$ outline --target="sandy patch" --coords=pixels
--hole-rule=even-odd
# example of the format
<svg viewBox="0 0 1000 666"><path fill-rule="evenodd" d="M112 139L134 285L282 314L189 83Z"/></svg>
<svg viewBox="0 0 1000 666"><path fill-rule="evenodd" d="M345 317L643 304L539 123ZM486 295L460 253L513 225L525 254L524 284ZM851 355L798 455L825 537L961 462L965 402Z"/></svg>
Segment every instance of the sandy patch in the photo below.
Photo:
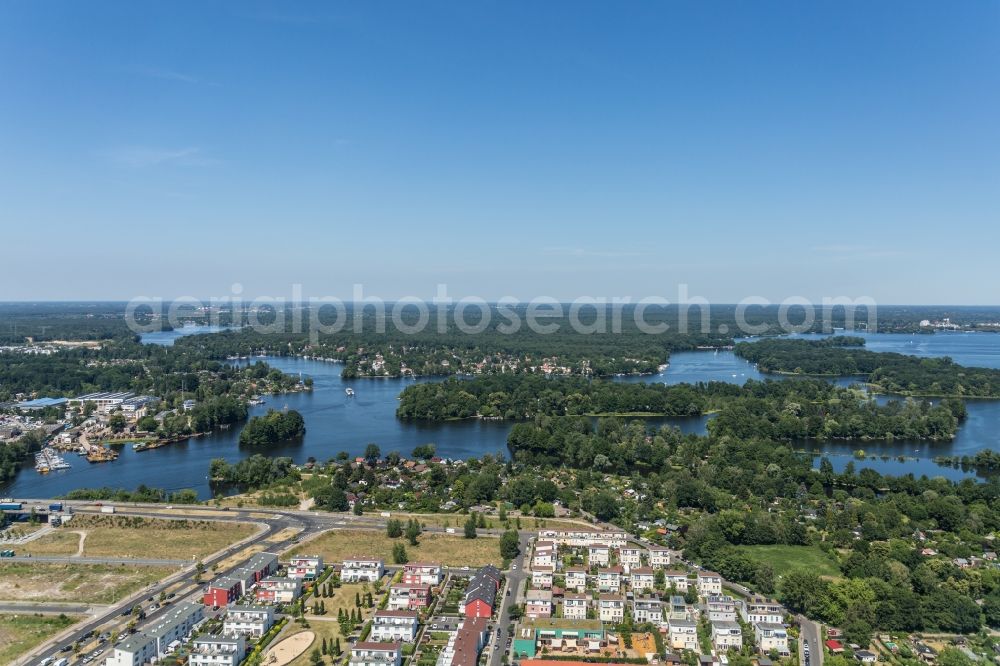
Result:
<svg viewBox="0 0 1000 666"><path fill-rule="evenodd" d="M282 640L266 652L261 663L266 666L284 666L292 661L307 650L312 644L315 638L315 634L310 631L305 631L293 635Z"/></svg>

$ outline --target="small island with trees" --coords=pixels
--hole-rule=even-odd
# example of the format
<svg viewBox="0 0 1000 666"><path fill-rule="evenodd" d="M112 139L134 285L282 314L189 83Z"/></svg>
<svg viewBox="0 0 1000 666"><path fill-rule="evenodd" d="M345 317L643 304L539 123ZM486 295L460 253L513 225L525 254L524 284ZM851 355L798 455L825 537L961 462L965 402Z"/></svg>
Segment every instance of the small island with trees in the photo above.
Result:
<svg viewBox="0 0 1000 666"><path fill-rule="evenodd" d="M251 418L240 434L239 439L240 446L258 447L267 447L300 438L305 434L306 430L303 417L298 411L292 410L285 412L269 410L266 415Z"/></svg>

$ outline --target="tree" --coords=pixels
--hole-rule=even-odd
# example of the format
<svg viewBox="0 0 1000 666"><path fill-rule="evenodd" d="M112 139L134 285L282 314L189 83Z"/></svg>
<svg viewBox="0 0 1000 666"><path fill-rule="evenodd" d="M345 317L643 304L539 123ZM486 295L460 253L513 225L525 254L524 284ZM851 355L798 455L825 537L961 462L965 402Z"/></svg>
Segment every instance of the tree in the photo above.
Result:
<svg viewBox="0 0 1000 666"><path fill-rule="evenodd" d="M396 564L406 564L408 561L408 557L404 543L397 542L393 544L392 554L393 562Z"/></svg>
<svg viewBox="0 0 1000 666"><path fill-rule="evenodd" d="M363 508L362 504L360 500L356 500L353 509L353 514L357 516L363 515Z"/></svg>
<svg viewBox="0 0 1000 666"><path fill-rule="evenodd" d="M123 431L127 423L123 414L119 411L115 411L109 416L108 425L112 432L118 433Z"/></svg>
<svg viewBox="0 0 1000 666"><path fill-rule="evenodd" d="M508 560L512 560L520 553L519 542L519 537L517 532L513 530L508 530L503 533L500 540L500 553L502 558Z"/></svg>
<svg viewBox="0 0 1000 666"><path fill-rule="evenodd" d="M417 540L422 531L419 522L415 519L410 519L407 524L405 534L411 546L416 546L418 542Z"/></svg>
<svg viewBox="0 0 1000 666"><path fill-rule="evenodd" d="M376 464L381 456L381 452L379 446L373 443L369 443L366 447L364 453L365 461L370 465Z"/></svg>
<svg viewBox="0 0 1000 666"><path fill-rule="evenodd" d="M477 537L477 522L474 514L470 514L464 525L464 537L467 539L473 539Z"/></svg>
<svg viewBox="0 0 1000 666"><path fill-rule="evenodd" d="M310 661L313 666L321 666L323 662L322 654L319 648L315 648L312 652L310 657Z"/></svg>
<svg viewBox="0 0 1000 666"><path fill-rule="evenodd" d="M403 533L402 521L395 519L389 519L386 526L386 530L388 538L399 538Z"/></svg>

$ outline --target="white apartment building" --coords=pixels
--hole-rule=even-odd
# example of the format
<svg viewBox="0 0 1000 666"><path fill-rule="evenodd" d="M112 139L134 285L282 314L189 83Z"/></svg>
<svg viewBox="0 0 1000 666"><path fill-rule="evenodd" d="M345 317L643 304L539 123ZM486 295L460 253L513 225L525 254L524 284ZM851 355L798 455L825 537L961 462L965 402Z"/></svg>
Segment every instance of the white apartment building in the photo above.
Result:
<svg viewBox="0 0 1000 666"><path fill-rule="evenodd" d="M722 578L719 574L711 572L699 572L697 579L698 592L702 596L708 596L712 594L722 594Z"/></svg>
<svg viewBox="0 0 1000 666"><path fill-rule="evenodd" d="M652 568L646 567L637 567L631 570L630 579L630 583L633 590L637 592L650 591L655 588L655 574Z"/></svg>
<svg viewBox="0 0 1000 666"><path fill-rule="evenodd" d="M669 642L672 649L677 650L685 650L698 651L697 623L692 620L680 619L676 620L672 619L669 623Z"/></svg>
<svg viewBox="0 0 1000 666"><path fill-rule="evenodd" d="M309 580L315 580L323 570L324 564L322 556L316 555L304 556L292 557L288 565L286 575L290 578Z"/></svg>
<svg viewBox="0 0 1000 666"><path fill-rule="evenodd" d="M782 624L787 613L785 608L777 601L765 597L755 596L738 603L738 610L743 621L749 624L763 623L772 624Z"/></svg>
<svg viewBox="0 0 1000 666"><path fill-rule="evenodd" d="M419 625L419 620L417 611L397 610L377 610L374 615L371 628L371 640L378 642L394 642L399 641L408 643L415 640Z"/></svg>
<svg viewBox="0 0 1000 666"><path fill-rule="evenodd" d="M532 572L532 586L536 588L543 588L547 589L552 587L553 583L554 567L550 565L537 566L533 565Z"/></svg>
<svg viewBox="0 0 1000 666"><path fill-rule="evenodd" d="M399 643L383 643L367 641L355 643L351 650L351 654L349 662L351 666L401 666L401 649Z"/></svg>
<svg viewBox="0 0 1000 666"><path fill-rule="evenodd" d="M594 530L578 529L556 530L549 529L540 531L539 538L553 541L559 544L577 547L582 547L591 544L600 544L610 547L619 547L628 543L628 535L625 531L611 530Z"/></svg>
<svg viewBox="0 0 1000 666"><path fill-rule="evenodd" d="M565 570L565 584L567 589L574 589L581 593L586 588L587 582L587 570L583 567L570 567Z"/></svg>
<svg viewBox="0 0 1000 666"><path fill-rule="evenodd" d="M649 548L649 565L653 568L665 568L671 565L672 561L672 554L669 548L657 546L653 546Z"/></svg>
<svg viewBox="0 0 1000 666"><path fill-rule="evenodd" d="M248 637L258 638L264 635L274 624L274 612L272 606L245 606L233 605L228 608L223 623L223 633L232 636L238 635Z"/></svg>
<svg viewBox="0 0 1000 666"><path fill-rule="evenodd" d="M641 557L642 549L636 546L629 545L618 548L618 563L628 569L641 566Z"/></svg>
<svg viewBox="0 0 1000 666"><path fill-rule="evenodd" d="M715 622L732 622L736 620L737 613L735 600L728 595L712 594L706 598L706 610L710 621Z"/></svg>
<svg viewBox="0 0 1000 666"><path fill-rule="evenodd" d="M341 580L345 582L359 582L363 581L374 582L380 579L385 574L384 561L380 559L362 558L354 558L350 559L345 559L342 564L341 575Z"/></svg>
<svg viewBox="0 0 1000 666"><path fill-rule="evenodd" d="M567 619L586 619L589 603L589 595L582 593L565 593L563 604L563 617Z"/></svg>
<svg viewBox="0 0 1000 666"><path fill-rule="evenodd" d="M762 622L754 624L755 640L759 650L763 653L769 653L773 650L784 656L789 654L789 648L787 631L783 625L779 624L767 623Z"/></svg>
<svg viewBox="0 0 1000 666"><path fill-rule="evenodd" d="M591 566L600 565L606 566L610 564L610 547L602 544L591 544L588 548L588 562Z"/></svg>
<svg viewBox="0 0 1000 666"><path fill-rule="evenodd" d="M619 623L624 620L625 599L621 596L616 594L602 594L599 598L598 603L599 619L604 622Z"/></svg>
<svg viewBox="0 0 1000 666"><path fill-rule="evenodd" d="M597 584L600 592L611 592L616 593L620 591L622 579L622 569L618 566L605 569L599 569Z"/></svg>
<svg viewBox="0 0 1000 666"><path fill-rule="evenodd" d="M200 636L193 641L192 649L188 658L188 666L239 666L246 655L246 639L242 636Z"/></svg>
<svg viewBox="0 0 1000 666"><path fill-rule="evenodd" d="M641 623L649 622L659 624L662 619L663 613L662 609L663 605L659 598L651 597L637 597L633 600L632 611L632 615L635 621Z"/></svg>
<svg viewBox="0 0 1000 666"><path fill-rule="evenodd" d="M168 651L168 646L175 641L185 639L197 625L204 620L203 604L185 603L177 606L162 615L155 624L149 625L139 632L128 637L116 645L107 661L107 666L140 666L149 661L165 656Z"/></svg>
<svg viewBox="0 0 1000 666"><path fill-rule="evenodd" d="M689 580L686 572L680 571L668 571L665 572L665 584L668 589L672 586L674 587L676 591L683 594L687 592L689 587Z"/></svg>
<svg viewBox="0 0 1000 666"><path fill-rule="evenodd" d="M730 621L723 621L719 622L712 622L712 643L715 650L723 653L727 651L731 648L738 649L742 648L742 629L738 623Z"/></svg>

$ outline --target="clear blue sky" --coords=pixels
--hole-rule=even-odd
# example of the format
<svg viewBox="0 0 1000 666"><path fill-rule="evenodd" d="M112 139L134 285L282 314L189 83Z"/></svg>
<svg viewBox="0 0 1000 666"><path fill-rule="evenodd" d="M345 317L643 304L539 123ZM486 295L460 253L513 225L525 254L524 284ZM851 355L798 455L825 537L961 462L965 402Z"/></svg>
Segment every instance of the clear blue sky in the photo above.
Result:
<svg viewBox="0 0 1000 666"><path fill-rule="evenodd" d="M431 296L437 283L448 283L451 294L492 297L674 296L678 282L719 303L751 296L871 296L884 303L998 303L996 257L1000 239L1000 2L957 2L449 2L261 3L243 2L52 2L0 1L0 218L4 271L0 300L128 298L135 295L227 295L233 282L245 284L245 294L284 294L299 281L307 294L347 296L355 282L384 297Z"/></svg>

